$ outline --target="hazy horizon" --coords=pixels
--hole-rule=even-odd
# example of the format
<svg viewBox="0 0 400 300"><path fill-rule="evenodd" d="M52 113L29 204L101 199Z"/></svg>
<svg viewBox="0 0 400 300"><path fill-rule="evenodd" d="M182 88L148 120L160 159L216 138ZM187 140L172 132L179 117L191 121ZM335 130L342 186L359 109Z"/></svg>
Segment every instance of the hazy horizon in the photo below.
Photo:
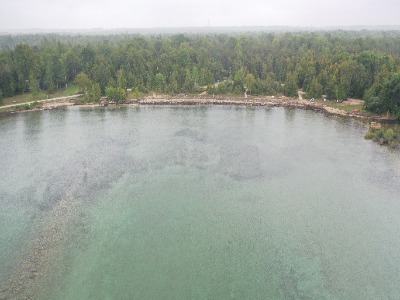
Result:
<svg viewBox="0 0 400 300"><path fill-rule="evenodd" d="M16 0L0 3L0 31L36 29L47 30L87 30L100 29L104 30L123 29L187 28L222 27L266 27L275 26L323 28L327 27L378 26L395 26L400 24L397 16L400 9L400 2L392 0L383 0L378 3L369 0L365 1L357 0L351 2L342 0L336 1L329 0L322 2L311 0L284 0L277 2L257 0L249 0L245 2L222 0L223 1L197 0L190 1L178 0L163 1L155 0L139 0L134 3L126 0L116 0L111 3L105 0L92 0L84 1L72 0L60 3L48 0Z"/></svg>

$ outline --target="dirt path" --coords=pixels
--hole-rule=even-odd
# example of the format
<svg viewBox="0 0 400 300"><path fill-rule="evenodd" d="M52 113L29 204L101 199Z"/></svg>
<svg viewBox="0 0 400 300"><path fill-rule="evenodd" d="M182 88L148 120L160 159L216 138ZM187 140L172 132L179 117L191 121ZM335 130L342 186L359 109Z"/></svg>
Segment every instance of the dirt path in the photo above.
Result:
<svg viewBox="0 0 400 300"><path fill-rule="evenodd" d="M44 103L56 101L63 102L67 102L72 99L80 96L78 93L77 95L73 95L69 96L59 97L47 99L38 100L22 103L17 103L9 105L0 106L0 108L10 108L22 105L29 105L35 102L42 103Z"/></svg>
<svg viewBox="0 0 400 300"><path fill-rule="evenodd" d="M306 93L301 90L298 90L298 96L299 100L303 100L303 95Z"/></svg>

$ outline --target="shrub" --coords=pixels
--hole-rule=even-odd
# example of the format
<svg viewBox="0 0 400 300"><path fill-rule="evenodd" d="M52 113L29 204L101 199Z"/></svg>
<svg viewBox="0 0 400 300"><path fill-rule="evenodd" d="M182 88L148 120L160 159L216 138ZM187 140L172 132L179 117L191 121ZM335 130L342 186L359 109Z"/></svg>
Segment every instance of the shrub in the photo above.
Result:
<svg viewBox="0 0 400 300"><path fill-rule="evenodd" d="M375 137L375 133L374 133L370 131L368 132L364 135L365 140L366 139L373 139Z"/></svg>
<svg viewBox="0 0 400 300"><path fill-rule="evenodd" d="M388 141L392 141L394 139L395 135L393 129L389 128L389 130L388 128L384 134L384 139Z"/></svg>
<svg viewBox="0 0 400 300"><path fill-rule="evenodd" d="M389 141L388 145L390 146L388 147L395 148L398 146L399 142L398 140L391 140L393 141Z"/></svg>
<svg viewBox="0 0 400 300"><path fill-rule="evenodd" d="M115 87L108 86L106 90L106 94L108 98L109 99L117 102L118 103L124 103L126 100L127 95L125 90L121 88L117 87L113 88Z"/></svg>
<svg viewBox="0 0 400 300"><path fill-rule="evenodd" d="M375 132L375 136L378 138L382 138L384 137L384 133L385 133L384 129L380 129Z"/></svg>

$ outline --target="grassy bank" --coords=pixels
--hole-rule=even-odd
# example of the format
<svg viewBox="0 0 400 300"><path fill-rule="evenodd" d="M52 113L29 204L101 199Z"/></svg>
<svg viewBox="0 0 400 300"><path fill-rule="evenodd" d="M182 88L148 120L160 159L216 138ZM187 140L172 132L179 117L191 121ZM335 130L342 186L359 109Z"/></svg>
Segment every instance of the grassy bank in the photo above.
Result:
<svg viewBox="0 0 400 300"><path fill-rule="evenodd" d="M0 113L3 113L11 111L21 111L30 110L35 108L39 108L43 105L41 103L34 101L35 102L27 103L23 103L12 107L4 108L0 107Z"/></svg>
<svg viewBox="0 0 400 300"><path fill-rule="evenodd" d="M34 93L26 93L3 99L3 105L21 104L34 101L37 100L48 99L67 96L74 95L78 93L78 87L75 85L71 84L69 87L62 89L59 90L54 93L49 94L47 91L41 91L35 95L32 94Z"/></svg>
<svg viewBox="0 0 400 300"><path fill-rule="evenodd" d="M351 112L351 111L358 110L358 111L363 113L367 113L368 112L364 110L363 105L364 104L351 105L344 103L347 101L345 101L342 103L337 103L333 101L325 101L327 102L322 102L327 106Z"/></svg>

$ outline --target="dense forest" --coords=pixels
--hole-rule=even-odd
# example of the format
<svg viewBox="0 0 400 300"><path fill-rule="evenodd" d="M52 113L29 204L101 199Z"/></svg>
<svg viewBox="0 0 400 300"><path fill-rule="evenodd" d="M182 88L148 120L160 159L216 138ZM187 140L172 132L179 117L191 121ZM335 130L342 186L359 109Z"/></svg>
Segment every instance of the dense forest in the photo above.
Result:
<svg viewBox="0 0 400 300"><path fill-rule="evenodd" d="M207 92L218 94L233 94L272 95L281 93L290 96L297 96L297 89L303 89L309 97L318 98L323 96L329 99L361 98L366 100L366 108L377 113L389 113L400 117L400 31L376 32L338 32L217 34L136 35L84 36L49 35L2 36L0 56L0 98L27 92L37 93L41 90L53 92L73 82L77 84L84 95L84 101L97 101L103 94L121 102L126 99L126 90L130 89L137 94L153 92L170 94Z"/></svg>

